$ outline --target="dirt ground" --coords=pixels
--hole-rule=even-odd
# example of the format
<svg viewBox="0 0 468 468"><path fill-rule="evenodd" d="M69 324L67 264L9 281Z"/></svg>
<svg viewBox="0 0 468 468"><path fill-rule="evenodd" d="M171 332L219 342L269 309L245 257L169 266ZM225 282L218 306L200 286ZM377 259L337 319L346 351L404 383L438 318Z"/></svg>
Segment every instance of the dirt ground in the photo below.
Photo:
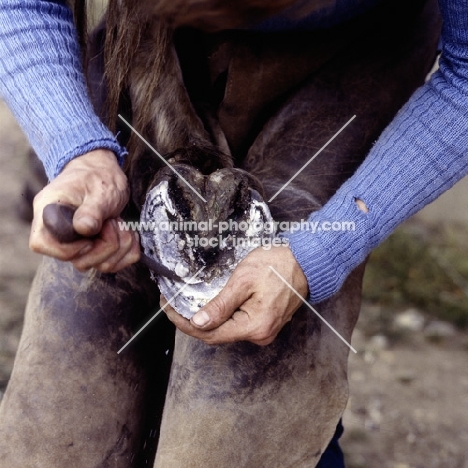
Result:
<svg viewBox="0 0 468 468"><path fill-rule="evenodd" d="M468 334L450 329L430 340L424 335L424 326L418 322L418 317L427 320L425 315L406 311L409 321L398 335L386 333L384 322L379 320L384 316L384 309L378 305L364 304L358 326L353 337L353 346L359 351L356 355L351 353L349 368L350 392L349 404L344 416L345 433L342 444L346 454L348 468L468 468ZM17 207L22 195L22 175L25 171L27 146L19 130L4 105L0 102L0 213L1 217L0 230L0 397L8 381L21 330L23 313L30 283L40 259L28 250L28 225L19 220ZM395 310L395 317L405 310Z"/></svg>

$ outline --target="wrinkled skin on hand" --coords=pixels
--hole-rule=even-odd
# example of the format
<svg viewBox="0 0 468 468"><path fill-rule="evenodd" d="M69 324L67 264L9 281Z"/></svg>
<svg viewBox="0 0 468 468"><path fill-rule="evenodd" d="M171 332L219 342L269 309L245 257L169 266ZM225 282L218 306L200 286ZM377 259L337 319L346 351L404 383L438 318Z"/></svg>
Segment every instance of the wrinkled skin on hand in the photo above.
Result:
<svg viewBox="0 0 468 468"><path fill-rule="evenodd" d="M259 247L253 251L237 266L224 289L189 321L178 314L161 295L161 304L170 320L184 333L202 340L208 344L220 344L246 340L261 346L271 344L285 324L290 321L302 302L295 292L269 267L271 267L304 298L308 291L307 280L302 270L288 247L280 246L265 250Z"/></svg>
<svg viewBox="0 0 468 468"><path fill-rule="evenodd" d="M76 269L83 272L93 268L105 273L116 272L139 260L140 253L138 233L120 230L117 223L119 215L128 202L129 194L127 178L120 168L113 153L106 150L96 150L74 159L67 164L60 174L34 198L34 217L31 230L30 248L35 252L73 263ZM44 207L51 203L62 203L77 207L73 220L74 229L80 234L89 238L67 244L58 242L48 231L43 224L42 215Z"/></svg>

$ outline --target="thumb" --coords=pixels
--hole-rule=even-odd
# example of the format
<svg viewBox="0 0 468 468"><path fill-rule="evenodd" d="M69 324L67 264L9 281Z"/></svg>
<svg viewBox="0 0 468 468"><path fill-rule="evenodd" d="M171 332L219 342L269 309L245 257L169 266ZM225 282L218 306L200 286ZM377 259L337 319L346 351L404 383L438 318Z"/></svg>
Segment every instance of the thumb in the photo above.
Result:
<svg viewBox="0 0 468 468"><path fill-rule="evenodd" d="M220 293L210 301L192 317L191 321L194 326L206 330L210 330L218 327L227 321L239 308L243 304L250 298L251 294L248 288L242 287L236 288L234 274Z"/></svg>

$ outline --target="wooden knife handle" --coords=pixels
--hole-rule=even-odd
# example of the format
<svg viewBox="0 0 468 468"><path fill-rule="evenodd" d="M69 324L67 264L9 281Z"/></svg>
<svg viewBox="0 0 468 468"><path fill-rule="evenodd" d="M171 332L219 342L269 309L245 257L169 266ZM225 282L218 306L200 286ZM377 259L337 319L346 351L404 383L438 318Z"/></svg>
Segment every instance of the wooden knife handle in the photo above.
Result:
<svg viewBox="0 0 468 468"><path fill-rule="evenodd" d="M77 208L70 205L55 203L46 206L43 211L43 220L44 224L50 233L56 238L59 243L71 243L84 238L84 237L75 231L73 227L73 216Z"/></svg>

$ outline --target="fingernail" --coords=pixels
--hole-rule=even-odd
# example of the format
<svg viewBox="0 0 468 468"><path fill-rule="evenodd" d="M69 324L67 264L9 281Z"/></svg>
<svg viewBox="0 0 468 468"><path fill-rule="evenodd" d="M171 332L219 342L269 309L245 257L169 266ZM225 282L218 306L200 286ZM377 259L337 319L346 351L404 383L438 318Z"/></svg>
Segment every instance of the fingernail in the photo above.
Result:
<svg viewBox="0 0 468 468"><path fill-rule="evenodd" d="M199 312L193 316L192 320L194 324L200 327L202 327L206 325L210 320L210 318L208 314L204 311Z"/></svg>

